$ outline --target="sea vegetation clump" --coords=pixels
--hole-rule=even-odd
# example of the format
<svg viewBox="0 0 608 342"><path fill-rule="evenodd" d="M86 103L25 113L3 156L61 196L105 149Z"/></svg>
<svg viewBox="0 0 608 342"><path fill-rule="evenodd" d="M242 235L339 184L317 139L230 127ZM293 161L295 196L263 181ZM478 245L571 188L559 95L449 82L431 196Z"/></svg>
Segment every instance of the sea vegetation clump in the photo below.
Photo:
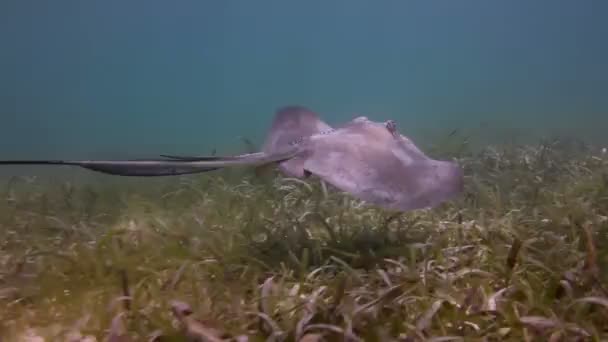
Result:
<svg viewBox="0 0 608 342"><path fill-rule="evenodd" d="M100 182L79 184L17 177L5 183L0 204L0 341L547 341L607 341L608 333L608 155L605 150L563 139L529 145L493 146L472 153L457 149L436 149L437 156L457 158L466 171L466 189L462 197L434 209L397 213L370 207L317 181L303 181L272 175L222 172L176 178L135 180L100 176Z"/></svg>

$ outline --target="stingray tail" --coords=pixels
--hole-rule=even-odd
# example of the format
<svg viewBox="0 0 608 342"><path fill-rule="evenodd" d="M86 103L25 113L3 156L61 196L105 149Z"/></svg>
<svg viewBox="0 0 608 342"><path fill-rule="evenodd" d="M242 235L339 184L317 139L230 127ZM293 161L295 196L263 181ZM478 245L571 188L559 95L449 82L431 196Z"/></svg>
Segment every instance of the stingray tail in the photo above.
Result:
<svg viewBox="0 0 608 342"><path fill-rule="evenodd" d="M207 172L228 167L241 166L255 166L259 171L269 164L280 163L283 170L291 174L300 175L303 171L299 161L289 162L298 152L297 142L303 138L332 128L317 117L317 114L302 106L289 106L278 109L261 152L250 153L234 156L189 156L161 155L166 159L130 160L0 160L0 165L52 165L75 166L98 172L114 175L127 176L165 176L189 174Z"/></svg>
<svg viewBox="0 0 608 342"><path fill-rule="evenodd" d="M246 154L229 157L198 157L194 160L190 159L174 159L164 160L160 159L136 160L0 160L0 165L51 165L76 166L90 170L107 174L123 176L136 176L143 177L181 175L208 172L228 167L245 166L258 166L266 164L279 162L291 158L295 151L290 153L269 155L262 152Z"/></svg>

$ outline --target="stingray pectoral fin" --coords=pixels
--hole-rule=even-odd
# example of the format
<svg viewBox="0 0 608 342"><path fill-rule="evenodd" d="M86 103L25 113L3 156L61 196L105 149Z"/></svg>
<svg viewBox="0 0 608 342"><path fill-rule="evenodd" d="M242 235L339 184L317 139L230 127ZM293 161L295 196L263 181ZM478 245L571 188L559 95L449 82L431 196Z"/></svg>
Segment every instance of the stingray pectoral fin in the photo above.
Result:
<svg viewBox="0 0 608 342"><path fill-rule="evenodd" d="M290 158L290 153L269 155L261 152L231 157L222 157L206 160L126 160L122 161L118 160L81 160L77 161L59 160L0 160L0 165L54 165L77 166L90 170L107 174L123 176L161 176L180 175L207 172L227 167L261 165L276 162Z"/></svg>
<svg viewBox="0 0 608 342"><path fill-rule="evenodd" d="M387 209L406 211L416 209L434 207L459 195L463 189L463 172L456 163L431 159L406 138L392 134L383 124L358 119L328 135L313 137L308 147L310 152L304 160L303 169L320 178L337 188L348 193L357 198Z"/></svg>

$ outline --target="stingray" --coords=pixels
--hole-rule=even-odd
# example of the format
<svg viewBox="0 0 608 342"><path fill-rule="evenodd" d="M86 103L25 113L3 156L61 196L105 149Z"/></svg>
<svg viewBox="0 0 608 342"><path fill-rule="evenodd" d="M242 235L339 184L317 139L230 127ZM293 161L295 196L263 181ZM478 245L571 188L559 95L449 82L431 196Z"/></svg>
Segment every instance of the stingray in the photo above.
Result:
<svg viewBox="0 0 608 342"><path fill-rule="evenodd" d="M409 138L400 134L394 121L375 122L362 115L334 128L322 121L316 113L303 106L287 106L277 110L263 145L259 152L230 156L190 156L160 155L161 159L127 160L0 160L0 165L61 165L76 166L107 174L123 176L166 176L192 174L239 166L261 166L276 165L285 176L305 179L314 176L362 201L387 209L403 211L433 207L453 199L463 191L463 171L456 162L432 159L420 150Z"/></svg>

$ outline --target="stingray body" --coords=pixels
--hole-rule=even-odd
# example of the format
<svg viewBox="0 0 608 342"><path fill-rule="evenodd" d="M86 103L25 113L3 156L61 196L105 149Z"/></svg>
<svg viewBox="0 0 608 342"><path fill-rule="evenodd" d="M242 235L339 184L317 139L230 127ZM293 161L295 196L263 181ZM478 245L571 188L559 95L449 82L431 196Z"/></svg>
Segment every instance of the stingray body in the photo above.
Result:
<svg viewBox="0 0 608 342"><path fill-rule="evenodd" d="M235 166L260 166L275 163L283 173L291 177L304 178L314 175L331 185L360 199L384 208L403 211L433 207L458 196L463 191L463 172L455 162L435 160L426 155L409 139L398 132L395 123L389 120L383 123L371 121L362 115L339 127L333 128L319 118L317 114L302 106L288 106L278 110L260 152L225 157L207 156L166 156L162 159L144 160L81 160L77 161L55 160L0 160L0 165L72 165L103 173L124 176L163 176L199 173Z"/></svg>

